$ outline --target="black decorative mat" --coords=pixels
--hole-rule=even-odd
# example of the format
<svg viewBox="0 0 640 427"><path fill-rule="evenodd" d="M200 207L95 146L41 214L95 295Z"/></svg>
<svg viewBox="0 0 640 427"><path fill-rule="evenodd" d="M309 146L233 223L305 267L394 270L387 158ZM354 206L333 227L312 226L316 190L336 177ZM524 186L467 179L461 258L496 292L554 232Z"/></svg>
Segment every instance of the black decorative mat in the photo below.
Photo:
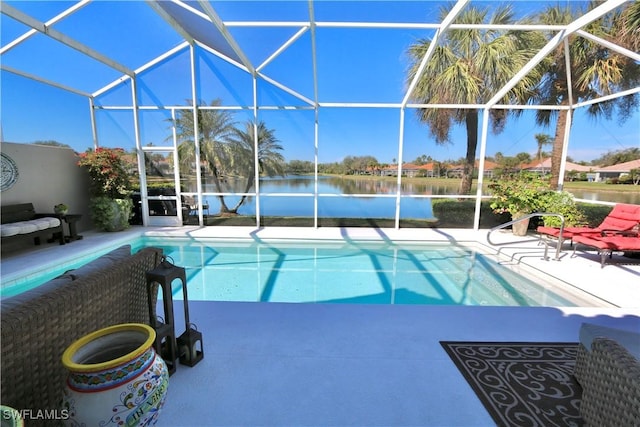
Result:
<svg viewBox="0 0 640 427"><path fill-rule="evenodd" d="M442 345L453 361L475 392L498 426L583 426L584 422L579 414L582 389L573 376L578 344L574 343L484 342L457 342L441 341Z"/></svg>

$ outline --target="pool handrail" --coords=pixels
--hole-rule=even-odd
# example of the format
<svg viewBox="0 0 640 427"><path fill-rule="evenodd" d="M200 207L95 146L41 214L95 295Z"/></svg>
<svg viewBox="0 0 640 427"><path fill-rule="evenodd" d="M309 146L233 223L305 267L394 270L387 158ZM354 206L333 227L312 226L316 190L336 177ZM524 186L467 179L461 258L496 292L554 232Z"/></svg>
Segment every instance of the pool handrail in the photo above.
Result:
<svg viewBox="0 0 640 427"><path fill-rule="evenodd" d="M556 243L556 252L554 260L559 260L560 253L565 220L563 215L558 213L535 212L499 225L490 229L487 234L487 242L494 246L501 246L513 243L515 243L515 241L499 243L492 242L490 237L493 232L507 227L519 222L536 217L554 216L559 218L561 223L559 229L559 234ZM548 240L539 239L545 243L544 260L548 260Z"/></svg>

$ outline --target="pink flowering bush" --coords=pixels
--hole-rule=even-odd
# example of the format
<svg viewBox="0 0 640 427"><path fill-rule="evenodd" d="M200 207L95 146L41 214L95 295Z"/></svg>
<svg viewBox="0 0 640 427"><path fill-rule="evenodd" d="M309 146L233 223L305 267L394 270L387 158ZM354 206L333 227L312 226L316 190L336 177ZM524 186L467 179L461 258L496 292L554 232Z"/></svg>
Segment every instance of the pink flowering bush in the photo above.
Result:
<svg viewBox="0 0 640 427"><path fill-rule="evenodd" d="M126 163L124 158L125 152L122 148L102 148L100 147L95 150L89 150L80 154L78 165L86 169L91 179L91 193L93 197L98 197L102 196L117 199L128 197L130 193L130 185L129 176L126 170Z"/></svg>
<svg viewBox="0 0 640 427"><path fill-rule="evenodd" d="M130 197L131 187L124 150L117 148L98 148L94 150L90 150L80 154L78 165L86 169L91 179L90 185L91 195L89 205L93 222L100 230L109 231L119 231L129 227L129 220L132 215L133 203Z"/></svg>

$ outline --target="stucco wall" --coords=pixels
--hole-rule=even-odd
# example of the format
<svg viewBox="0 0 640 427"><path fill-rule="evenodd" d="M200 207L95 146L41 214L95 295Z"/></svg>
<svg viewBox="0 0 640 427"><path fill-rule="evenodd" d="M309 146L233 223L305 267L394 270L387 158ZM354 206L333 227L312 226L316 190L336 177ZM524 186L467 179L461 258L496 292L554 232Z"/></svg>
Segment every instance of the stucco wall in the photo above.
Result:
<svg viewBox="0 0 640 427"><path fill-rule="evenodd" d="M1 151L15 162L18 170L18 179L12 187L0 193L1 204L5 205L32 202L38 214L52 212L55 204L63 203L69 206L69 214L83 214L82 220L77 224L78 231L87 230L93 228L89 215L88 202L88 175L77 164L77 157L72 149L28 144L19 144L3 142L1 146Z"/></svg>

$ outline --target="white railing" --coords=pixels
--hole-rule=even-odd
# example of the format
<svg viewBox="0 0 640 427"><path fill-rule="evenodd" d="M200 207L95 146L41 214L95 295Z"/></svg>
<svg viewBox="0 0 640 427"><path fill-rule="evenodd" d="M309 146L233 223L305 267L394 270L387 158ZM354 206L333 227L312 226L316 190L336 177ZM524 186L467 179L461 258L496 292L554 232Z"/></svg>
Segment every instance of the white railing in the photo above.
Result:
<svg viewBox="0 0 640 427"><path fill-rule="evenodd" d="M559 234L556 243L556 252L554 260L559 260L559 257L562 244L562 239L564 228L564 219L563 215L556 213L551 213L535 212L537 213L532 213L517 219L499 225L490 229L487 234L487 242L494 246L502 246L515 243L518 241L513 241L498 243L491 241L491 234L495 231L503 229L516 223L536 217L554 216L559 218L561 222L559 229ZM548 249L549 243L548 239L543 239L539 239L544 243L545 247L543 259L548 260Z"/></svg>

